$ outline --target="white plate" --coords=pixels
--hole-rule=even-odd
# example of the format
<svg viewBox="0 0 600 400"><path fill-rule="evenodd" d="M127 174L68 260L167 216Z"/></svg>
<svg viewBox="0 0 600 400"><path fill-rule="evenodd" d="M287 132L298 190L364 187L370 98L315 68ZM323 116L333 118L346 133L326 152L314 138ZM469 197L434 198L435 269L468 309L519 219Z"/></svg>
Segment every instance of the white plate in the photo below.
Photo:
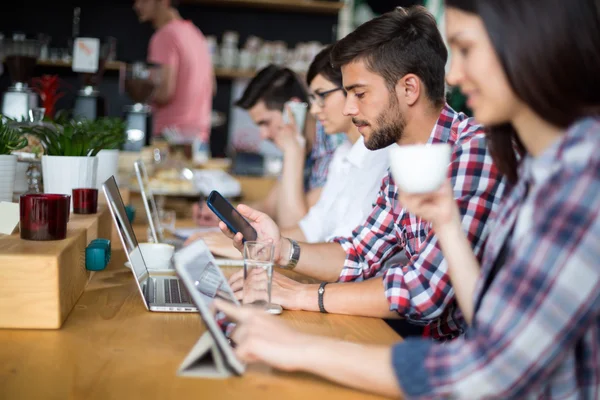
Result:
<svg viewBox="0 0 600 400"><path fill-rule="evenodd" d="M216 258L215 260L217 265L219 266L236 267L243 267L245 262L241 259L222 259Z"/></svg>
<svg viewBox="0 0 600 400"><path fill-rule="evenodd" d="M227 259L216 259L216 261L217 265L221 266L234 267L243 267L244 263L243 260ZM162 270L152 270L152 272L164 272L173 271L173 269L166 269ZM131 269L131 265L129 261L128 261L124 263L124 267Z"/></svg>
<svg viewBox="0 0 600 400"><path fill-rule="evenodd" d="M170 273L175 270L172 268L170 269L148 269L149 272L158 273ZM131 269L131 265L129 261L128 261L124 263L124 265L125 267Z"/></svg>

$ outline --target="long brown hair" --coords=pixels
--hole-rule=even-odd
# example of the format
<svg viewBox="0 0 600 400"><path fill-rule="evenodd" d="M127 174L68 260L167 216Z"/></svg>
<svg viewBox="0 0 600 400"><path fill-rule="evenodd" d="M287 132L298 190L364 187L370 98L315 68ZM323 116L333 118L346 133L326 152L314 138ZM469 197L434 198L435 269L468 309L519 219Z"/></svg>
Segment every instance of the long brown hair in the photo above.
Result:
<svg viewBox="0 0 600 400"><path fill-rule="evenodd" d="M446 6L479 15L482 19L488 34L512 89L516 95L543 119L554 125L565 128L584 116L600 115L600 80L598 76L600 69L600 10L597 0L572 0L567 3L563 0L446 0ZM514 152L515 148L524 153L524 149L512 125L505 125L489 127L489 145L494 161L500 170L513 182L517 179L517 159Z"/></svg>

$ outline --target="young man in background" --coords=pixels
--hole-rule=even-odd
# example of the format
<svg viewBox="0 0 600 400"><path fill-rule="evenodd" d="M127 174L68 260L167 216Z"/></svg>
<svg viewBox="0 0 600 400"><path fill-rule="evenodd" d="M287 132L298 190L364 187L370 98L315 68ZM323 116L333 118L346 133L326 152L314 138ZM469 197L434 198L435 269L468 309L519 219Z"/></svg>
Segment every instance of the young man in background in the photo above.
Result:
<svg viewBox="0 0 600 400"><path fill-rule="evenodd" d="M176 9L178 0L134 0L134 8L140 22L150 22L155 30L148 47L148 62L161 65L160 82L152 97L153 120L153 136L160 136L168 129L174 129L186 139L199 139L204 143L208 143L211 125L211 113L215 82L211 58L206 40L201 31L190 21L184 20Z"/></svg>
<svg viewBox="0 0 600 400"><path fill-rule="evenodd" d="M282 227L293 228L308 213L309 209L317 203L327 179L329 165L336 149L345 139L344 135L326 134L321 124L312 124L313 119L309 117L303 133L297 131L295 124L284 124L284 104L290 101L298 101L308 103L308 94L307 89L294 72L286 68L270 65L261 70L249 83L241 97L235 104L248 112L252 119L259 128L261 139L272 141L283 153L283 170L280 179L263 200L257 202L251 205L275 219ZM232 248L230 241L218 232L214 234L198 234L189 238L188 243L201 237L213 252L223 256L240 258L236 250ZM205 204L195 204L193 212L197 224L203 226L217 226L219 220ZM297 139L302 134L306 140L304 145Z"/></svg>

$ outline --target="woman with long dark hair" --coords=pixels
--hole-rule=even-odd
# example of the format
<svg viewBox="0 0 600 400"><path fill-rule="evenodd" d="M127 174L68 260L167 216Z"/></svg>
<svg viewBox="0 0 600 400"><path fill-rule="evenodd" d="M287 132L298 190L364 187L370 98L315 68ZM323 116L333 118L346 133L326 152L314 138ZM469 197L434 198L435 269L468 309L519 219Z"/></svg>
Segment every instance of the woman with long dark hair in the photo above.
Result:
<svg viewBox="0 0 600 400"><path fill-rule="evenodd" d="M460 226L459 212L448 185L433 194L400 196L402 205L432 223L447 260L456 296L470 326L466 335L444 345L421 339L409 339L390 348L362 346L296 333L278 321L220 303L220 307L240 323L233 335L239 357L247 361L262 361L282 369L312 372L343 384L387 395L434 398L496 399L523 398L600 398L600 84L600 5L594 0L447 0L447 37L454 53L448 83L461 86L478 121L487 125L496 163L514 182L494 220L481 265L476 260ZM515 156L516 148L524 151L520 157Z"/></svg>

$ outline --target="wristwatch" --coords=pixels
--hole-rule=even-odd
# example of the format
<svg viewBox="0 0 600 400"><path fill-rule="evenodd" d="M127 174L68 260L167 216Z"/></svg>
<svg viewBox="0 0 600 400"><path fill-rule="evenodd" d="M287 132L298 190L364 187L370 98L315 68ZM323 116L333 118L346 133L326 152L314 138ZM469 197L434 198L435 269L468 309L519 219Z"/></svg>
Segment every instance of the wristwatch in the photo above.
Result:
<svg viewBox="0 0 600 400"><path fill-rule="evenodd" d="M282 268L293 270L296 266L299 260L300 254L300 247L296 241L288 238L290 244L289 263Z"/></svg>
<svg viewBox="0 0 600 400"><path fill-rule="evenodd" d="M327 313L327 312L324 307L323 296L324 296L325 288L325 286L329 283L327 282L322 282L319 287L318 292L318 303L319 309L321 313Z"/></svg>

